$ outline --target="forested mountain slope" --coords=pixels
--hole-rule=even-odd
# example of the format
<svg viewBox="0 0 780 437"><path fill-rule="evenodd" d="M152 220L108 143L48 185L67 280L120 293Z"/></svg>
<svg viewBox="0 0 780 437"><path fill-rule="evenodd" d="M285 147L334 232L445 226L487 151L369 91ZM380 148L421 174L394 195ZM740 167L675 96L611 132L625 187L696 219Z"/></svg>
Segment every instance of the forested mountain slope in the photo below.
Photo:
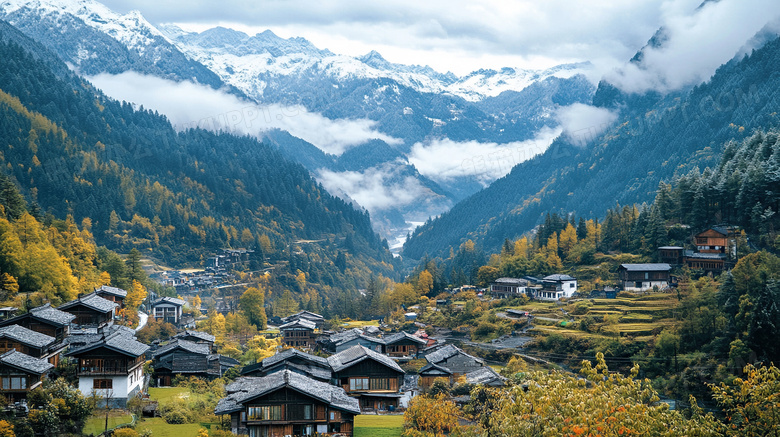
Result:
<svg viewBox="0 0 780 437"><path fill-rule="evenodd" d="M417 229L404 248L404 255L414 258L445 253L451 247L457 247L468 238L482 244L487 249L495 249L507 238L513 238L533 228L548 211L574 212L579 216L600 216L617 202L622 204L639 203L652 200L660 182L685 174L695 167L713 166L719 162L725 144L732 139L741 139L757 130L777 126L780 107L780 78L774 73L780 65L780 40L776 39L742 59L736 59L720 67L710 80L677 97L673 95L631 96L617 123L585 148L575 146L564 137L557 139L544 154L515 167L510 174L455 206L451 211ZM610 87L603 83L593 102L609 106L617 97L605 95Z"/></svg>
<svg viewBox="0 0 780 437"><path fill-rule="evenodd" d="M108 98L71 72L38 43L28 39L7 23L0 22L0 161L3 171L17 181L26 196L59 218L71 213L78 222L90 217L97 242L124 252L134 247L167 263L196 264L212 250L222 247L252 247L278 260L292 259L292 243L299 239L325 239L317 253L297 253L295 265L310 276L311 283L361 285L371 271L393 276L392 258L380 238L372 231L369 216L323 190L301 165L286 160L274 149L251 138L193 130L177 133L164 117ZM350 255L336 268L334 261L341 250Z"/></svg>

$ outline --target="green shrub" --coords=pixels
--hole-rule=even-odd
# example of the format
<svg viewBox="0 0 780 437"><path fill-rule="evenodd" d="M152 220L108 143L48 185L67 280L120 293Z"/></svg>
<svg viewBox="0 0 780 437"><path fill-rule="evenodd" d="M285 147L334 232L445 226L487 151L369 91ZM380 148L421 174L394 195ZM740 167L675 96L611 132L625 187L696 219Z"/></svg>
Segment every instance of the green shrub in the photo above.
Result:
<svg viewBox="0 0 780 437"><path fill-rule="evenodd" d="M171 410L163 414L163 419L169 424L183 424L188 423L188 416L184 411L177 409L174 410Z"/></svg>

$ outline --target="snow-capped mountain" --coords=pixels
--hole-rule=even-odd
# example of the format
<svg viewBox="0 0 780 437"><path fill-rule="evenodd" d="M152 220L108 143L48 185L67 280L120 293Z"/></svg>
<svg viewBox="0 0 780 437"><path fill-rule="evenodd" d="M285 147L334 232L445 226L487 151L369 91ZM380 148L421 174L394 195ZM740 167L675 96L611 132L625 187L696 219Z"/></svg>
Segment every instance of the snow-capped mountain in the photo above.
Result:
<svg viewBox="0 0 780 437"><path fill-rule="evenodd" d="M151 24L137 11L132 11L124 15L118 14L97 1L89 0L0 0L0 19L4 19L26 34L42 43L83 74L90 75L102 73L119 73L131 70L175 80L188 80L218 88L225 86L217 75L197 62L190 59L178 50L164 34Z"/></svg>
<svg viewBox="0 0 780 437"><path fill-rule="evenodd" d="M374 50L360 57L335 54L328 50L319 49L305 39L299 37L286 39L277 36L269 30L253 36L230 29L219 27L199 33L187 33L174 25L169 24L160 26L160 30L184 52L219 74L225 82L232 84L254 98L262 99L269 80L284 76L312 76L340 81L352 79L391 79L399 84L423 93L450 94L472 102L496 96L505 91L520 91L531 84L551 77L568 78L590 69L590 63L560 65L546 70L529 70L506 68L499 70L479 70L462 77L450 73L439 73L427 66L407 65L391 63Z"/></svg>

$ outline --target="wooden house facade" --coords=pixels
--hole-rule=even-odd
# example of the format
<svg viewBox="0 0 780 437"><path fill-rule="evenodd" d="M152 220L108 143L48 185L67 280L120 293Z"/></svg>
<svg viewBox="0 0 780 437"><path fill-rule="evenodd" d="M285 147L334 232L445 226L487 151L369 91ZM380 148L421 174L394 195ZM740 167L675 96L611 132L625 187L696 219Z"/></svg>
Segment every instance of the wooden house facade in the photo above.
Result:
<svg viewBox="0 0 780 437"><path fill-rule="evenodd" d="M332 382L344 389L346 393L359 399L361 409L379 411L398 407L405 372L393 359L365 347L358 345L327 358L333 370Z"/></svg>
<svg viewBox="0 0 780 437"><path fill-rule="evenodd" d="M313 348L316 343L315 324L304 319L298 319L296 320L278 327L282 335L282 342L288 346L309 349Z"/></svg>
<svg viewBox="0 0 780 437"><path fill-rule="evenodd" d="M93 292L62 305L57 309L75 315L74 323L81 327L93 327L102 328L113 323L115 309L119 306L114 302L103 298Z"/></svg>
<svg viewBox="0 0 780 437"><path fill-rule="evenodd" d="M391 334L386 336L382 339L384 343L385 354L391 357L399 358L416 357L427 345L427 341L405 332L399 332L401 333Z"/></svg>
<svg viewBox="0 0 780 437"><path fill-rule="evenodd" d="M457 381L461 376L480 369L485 366L485 362L481 359L468 354L454 345L449 344L425 355L428 364L420 370L420 386L428 389L435 379L439 377L446 377L452 382Z"/></svg>
<svg viewBox="0 0 780 437"><path fill-rule="evenodd" d="M317 356L305 353L293 348L290 348L278 353L273 356L266 358L259 363L246 366L242 369L241 374L245 376L261 377L285 370L300 374L319 381L327 383L331 382L332 369L327 359Z"/></svg>
<svg viewBox="0 0 780 437"><path fill-rule="evenodd" d="M647 263L643 264L621 264L618 269L618 273L619 283L622 289L628 291L646 291L654 288L663 289L669 287L671 280L670 274L671 270L671 266L666 263Z"/></svg>
<svg viewBox="0 0 780 437"><path fill-rule="evenodd" d="M348 396L343 389L290 371L285 370L262 377L242 377L226 387L227 396L219 401L215 410L216 415L230 415L231 430L235 434L247 435L251 437L268 437L330 435L352 436L354 425L354 416L361 413L357 400Z"/></svg>
<svg viewBox="0 0 780 437"><path fill-rule="evenodd" d="M28 393L40 385L48 373L54 366L45 359L35 358L20 352L13 349L0 354L0 391L9 403L17 402L27 398Z"/></svg>
<svg viewBox="0 0 780 437"><path fill-rule="evenodd" d="M0 327L0 353L6 352L10 350L15 350L31 357L45 360L54 366L59 364L60 353L63 351L66 345L62 342L58 342L55 338L26 328L18 325L12 325L10 326Z"/></svg>
<svg viewBox="0 0 780 437"><path fill-rule="evenodd" d="M53 337L58 341L63 341L69 333L70 324L77 318L74 315L54 308L48 303L45 305L31 309L26 313L6 320L0 321L0 327L18 325L39 333Z"/></svg>
<svg viewBox="0 0 780 437"><path fill-rule="evenodd" d="M113 302L117 304L117 308L120 309L124 308L124 301L127 296L127 291L120 288L103 285L99 288L95 289L96 295L105 299Z"/></svg>
<svg viewBox="0 0 780 437"><path fill-rule="evenodd" d="M154 370L154 379L158 387L171 386L174 378L178 375L189 376L194 376L204 379L211 380L221 377L230 368L238 366L239 362L229 357L211 353L211 347L207 344L193 342L179 338L175 338L167 344L154 352L152 363Z"/></svg>

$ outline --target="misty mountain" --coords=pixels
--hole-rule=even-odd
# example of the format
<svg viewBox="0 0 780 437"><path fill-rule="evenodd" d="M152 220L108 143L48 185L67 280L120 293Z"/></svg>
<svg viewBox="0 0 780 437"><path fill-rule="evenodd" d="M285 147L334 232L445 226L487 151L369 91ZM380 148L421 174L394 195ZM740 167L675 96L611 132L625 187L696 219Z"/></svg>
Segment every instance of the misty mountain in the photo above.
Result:
<svg viewBox="0 0 780 437"><path fill-rule="evenodd" d="M776 127L780 121L780 77L773 73L780 64L780 39L776 39L744 57L739 57L721 66L710 80L691 89L663 94L655 92L640 94L626 93L606 82L601 83L594 97L594 105L622 109L617 120L605 133L596 136L586 146L565 136L558 138L544 154L517 166L506 176L455 206L448 212L418 228L404 247L404 254L413 258L447 253L450 247L456 247L469 238L494 251L507 238L512 239L535 227L547 212L575 213L579 216L598 218L617 203L626 204L647 202L653 200L660 181L678 178L697 168L717 165L729 140L741 140L755 130Z"/></svg>

